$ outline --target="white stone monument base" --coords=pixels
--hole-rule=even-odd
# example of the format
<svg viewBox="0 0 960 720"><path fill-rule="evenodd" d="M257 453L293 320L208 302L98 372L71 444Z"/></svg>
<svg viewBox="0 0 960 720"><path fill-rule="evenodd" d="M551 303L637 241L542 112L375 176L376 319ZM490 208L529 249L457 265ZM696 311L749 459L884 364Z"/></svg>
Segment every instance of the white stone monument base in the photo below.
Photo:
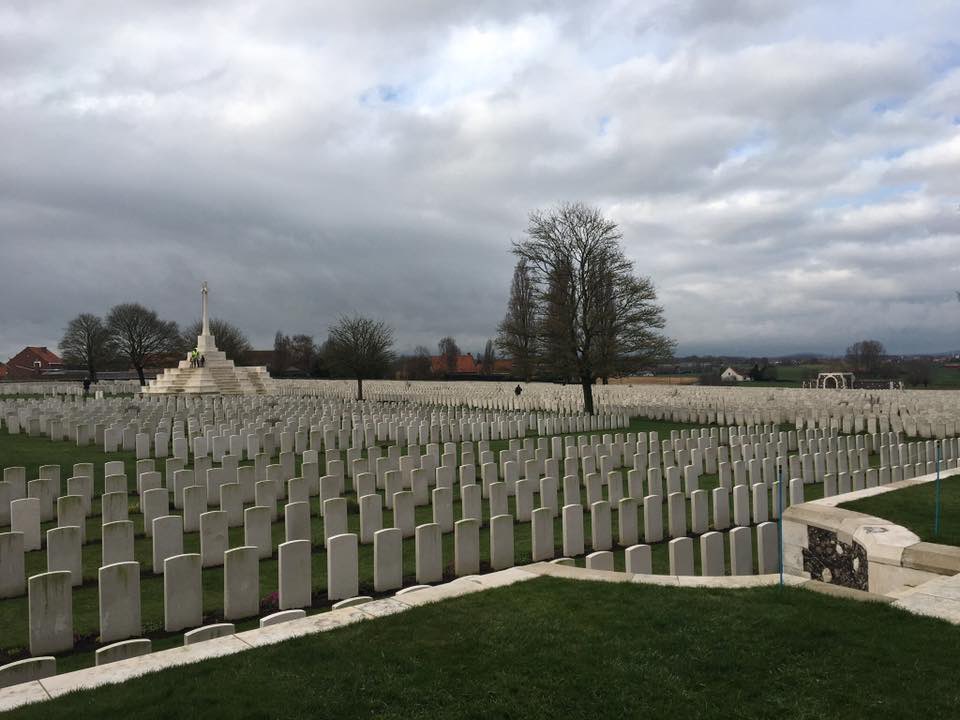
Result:
<svg viewBox="0 0 960 720"><path fill-rule="evenodd" d="M146 394L209 394L242 395L267 394L272 390L272 381L265 367L237 367L232 360L227 359L225 353L217 349L213 335L199 335L197 341L197 349L204 358L204 367L191 367L189 353L185 360L180 361L177 368L168 368L154 380L150 381L143 391Z"/></svg>

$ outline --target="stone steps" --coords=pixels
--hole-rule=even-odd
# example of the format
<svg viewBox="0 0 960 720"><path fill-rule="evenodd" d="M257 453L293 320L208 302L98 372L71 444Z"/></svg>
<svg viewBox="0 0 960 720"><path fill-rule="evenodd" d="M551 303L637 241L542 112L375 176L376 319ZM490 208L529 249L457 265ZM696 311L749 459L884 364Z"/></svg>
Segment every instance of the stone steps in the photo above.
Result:
<svg viewBox="0 0 960 720"><path fill-rule="evenodd" d="M182 361L177 368L168 368L152 382L146 391L150 394L186 394L217 393L225 395L260 395L269 393L269 376L264 368L247 368L237 367L220 352L209 346L205 352L206 363L202 368L191 367L188 360Z"/></svg>

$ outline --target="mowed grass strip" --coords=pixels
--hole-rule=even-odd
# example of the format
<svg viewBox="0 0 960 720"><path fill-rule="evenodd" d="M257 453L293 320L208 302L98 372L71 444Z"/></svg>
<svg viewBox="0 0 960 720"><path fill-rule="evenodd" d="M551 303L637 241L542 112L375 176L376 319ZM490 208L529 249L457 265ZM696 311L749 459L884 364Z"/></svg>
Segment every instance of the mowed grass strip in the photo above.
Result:
<svg viewBox="0 0 960 720"><path fill-rule="evenodd" d="M960 546L960 474L941 479L941 518L939 535L934 532L936 486L934 482L914 486L842 504L842 508L882 518L908 528L926 542Z"/></svg>
<svg viewBox="0 0 960 720"><path fill-rule="evenodd" d="M348 718L604 718L608 717L719 718L854 718L955 717L960 703L960 686L949 671L960 651L960 629L937 620L913 616L881 604L856 602L797 589L772 587L738 591L700 590L540 578L510 587L486 591L325 633L144 676L121 684L80 692L10 712L9 718L121 717L135 708L138 718L203 717Z"/></svg>

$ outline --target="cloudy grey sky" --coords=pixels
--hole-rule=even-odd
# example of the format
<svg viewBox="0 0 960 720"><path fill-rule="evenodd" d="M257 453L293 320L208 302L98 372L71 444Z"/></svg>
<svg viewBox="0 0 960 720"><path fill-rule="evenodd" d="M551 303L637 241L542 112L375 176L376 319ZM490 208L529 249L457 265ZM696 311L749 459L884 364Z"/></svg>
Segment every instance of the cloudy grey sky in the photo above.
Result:
<svg viewBox="0 0 960 720"><path fill-rule="evenodd" d="M137 300L184 324L198 317L200 280L210 280L212 312L241 326L258 347L270 347L276 330L322 336L338 314L356 311L382 317L395 326L401 350L453 334L466 351L480 348L503 314L513 263L509 242L522 236L528 211L568 199L596 203L621 224L628 255L656 282L679 353L840 351L856 338L877 337L894 353L960 349L960 107L960 4L953 0L790 2L783 0L613 0L606 2L311 1L5 0L0 12L0 360L27 344L56 345L66 323L78 311L105 313L113 303Z"/></svg>

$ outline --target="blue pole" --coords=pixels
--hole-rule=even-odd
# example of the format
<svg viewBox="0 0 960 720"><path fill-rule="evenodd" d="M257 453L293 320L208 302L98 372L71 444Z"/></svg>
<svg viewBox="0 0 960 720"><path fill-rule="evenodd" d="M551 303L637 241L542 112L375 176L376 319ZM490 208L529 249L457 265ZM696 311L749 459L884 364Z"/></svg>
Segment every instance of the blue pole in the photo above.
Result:
<svg viewBox="0 0 960 720"><path fill-rule="evenodd" d="M936 445L936 469L935 492L935 507L934 530L934 536L939 538L940 532L941 500L941 480L940 476L941 460L941 447L939 441Z"/></svg>
<svg viewBox="0 0 960 720"><path fill-rule="evenodd" d="M783 485L783 466L781 462L779 469L779 477L777 497L778 513L778 531L779 553L779 581L781 588L784 584L783 567L783 534L782 527L783 505L782 499Z"/></svg>

